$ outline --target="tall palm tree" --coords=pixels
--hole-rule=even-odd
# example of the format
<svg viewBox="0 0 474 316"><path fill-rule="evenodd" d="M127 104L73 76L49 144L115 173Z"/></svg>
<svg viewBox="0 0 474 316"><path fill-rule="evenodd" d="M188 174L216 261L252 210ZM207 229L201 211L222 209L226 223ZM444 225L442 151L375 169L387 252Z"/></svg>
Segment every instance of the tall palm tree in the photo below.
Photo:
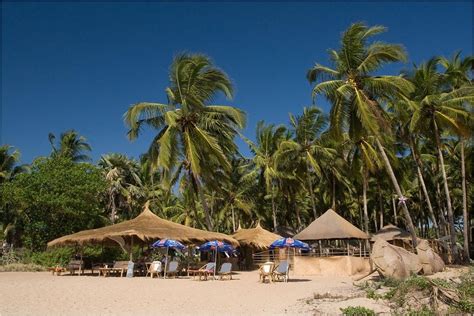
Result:
<svg viewBox="0 0 474 316"><path fill-rule="evenodd" d="M275 165L275 155L278 149L279 144L283 141L289 139L288 130L282 125L276 126L272 124L264 125L266 124L262 121L257 122L256 135L256 144L244 136L243 138L249 146L254 155L253 160L256 168L253 173L259 173L259 180L264 184L267 195L270 195L271 201L273 225L274 231L278 230L277 213L275 200L276 188L276 181L279 175Z"/></svg>
<svg viewBox="0 0 474 316"><path fill-rule="evenodd" d="M408 229L412 236L413 245L416 246L416 232L401 189L381 141L383 134L390 130L387 115L382 107L387 101L401 96L413 90L412 84L400 76L376 76L372 74L380 69L385 63L405 61L407 57L402 46L378 41L368 44L368 39L387 30L382 26L369 27L361 23L354 23L342 35L340 50L330 50L330 57L335 67L331 68L317 64L309 70L307 76L310 83L316 83L312 90L313 98L320 93L332 102L330 117L331 129L337 138L347 129L351 139L357 139L364 134L374 136L375 142L402 206Z"/></svg>
<svg viewBox="0 0 474 316"><path fill-rule="evenodd" d="M57 145L55 145L56 136L52 133L49 133L48 137L52 148L52 156L58 156L67 157L76 162L91 161L91 157L86 153L92 150L85 137L81 136L74 130L70 130L63 133L61 133L59 141Z"/></svg>
<svg viewBox="0 0 474 316"><path fill-rule="evenodd" d="M303 180L307 185L314 218L317 217L316 205L314 195L312 175L313 173L320 178L323 176L322 170L325 164L335 156L336 152L333 148L326 147L321 141L320 137L327 125L327 119L323 114L319 108L313 106L308 108L304 107L302 115L296 116L290 113L290 130L293 134L293 139L282 141L278 148L279 155L290 159L295 163L302 163L303 167L302 170Z"/></svg>
<svg viewBox="0 0 474 316"><path fill-rule="evenodd" d="M462 59L460 52L457 52L450 61L442 56L440 59L440 63L445 69L445 74L452 89L458 89L465 85L472 84L472 71L474 68L474 56L469 56ZM461 151L461 165L462 181L463 203L463 227L464 247L465 257L468 261L470 257L469 250L469 215L467 204L467 191L466 184L465 161L465 137L462 135L458 135L460 139ZM471 125L470 131L473 130Z"/></svg>
<svg viewBox="0 0 474 316"><path fill-rule="evenodd" d="M203 192L201 188L203 180L210 178L215 168L230 169L229 156L237 151L234 139L238 129L243 128L245 124L245 114L236 107L207 104L222 92L229 100L233 94L233 89L230 79L223 71L215 67L207 56L201 55L181 54L174 59L169 71L170 83L166 90L168 104L158 103L142 102L131 106L125 114L125 122L130 128L128 135L131 140L136 139L143 126L147 125L159 130L152 143L148 152L153 168L158 168L162 170L167 179L176 178L184 171L191 181L195 193L200 199L204 209L207 228L213 230L213 225L210 212Z"/></svg>
<svg viewBox="0 0 474 316"><path fill-rule="evenodd" d="M443 130L452 131L459 135L469 135L469 131L465 123L470 114L464 107L465 102L474 102L474 86L464 86L447 90L446 85L446 76L438 72L437 66L439 62L439 58L432 58L427 62L415 68L413 72L408 78L414 84L416 88L409 98L411 105L414 109L410 125L411 131L424 131L427 135L433 139L435 144L442 176L445 195L450 233L451 250L456 261L459 260L454 222L454 217L451 198L446 171L443 152L443 144L441 138L441 134Z"/></svg>

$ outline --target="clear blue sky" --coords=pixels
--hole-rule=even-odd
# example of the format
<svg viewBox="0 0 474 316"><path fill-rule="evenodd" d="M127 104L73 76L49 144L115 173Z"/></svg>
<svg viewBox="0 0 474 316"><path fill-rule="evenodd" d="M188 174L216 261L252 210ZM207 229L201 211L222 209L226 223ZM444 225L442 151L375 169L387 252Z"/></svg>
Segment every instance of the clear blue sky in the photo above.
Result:
<svg viewBox="0 0 474 316"><path fill-rule="evenodd" d="M473 46L472 31L473 23L472 2L433 2L408 3L400 2L368 2L346 3L342 2L286 3L184 3L75 3L2 3L2 82L0 143L13 145L22 152L22 162L29 162L36 156L49 154L48 134L74 129L86 137L93 148L92 156L96 161L102 153L119 152L136 157L146 151L154 132L148 129L138 141L132 143L127 140L122 115L131 104L141 101L166 101L164 90L167 85L167 70L174 54L184 51L205 53L230 75L236 86L235 99L226 103L240 107L248 113L248 126L244 133L253 139L257 120L287 124L289 112L300 113L302 107L311 104L310 87L305 78L306 71L316 62L327 63L327 48L337 48L340 34L351 22L360 21L388 26L389 31L381 36L381 40L404 44L409 54L410 61L418 63L434 55L450 55L457 50L462 50L464 54L472 54ZM386 72L396 74L404 65L386 67ZM238 141L243 153L248 155L248 150L242 141ZM326 111L328 105L319 103Z"/></svg>

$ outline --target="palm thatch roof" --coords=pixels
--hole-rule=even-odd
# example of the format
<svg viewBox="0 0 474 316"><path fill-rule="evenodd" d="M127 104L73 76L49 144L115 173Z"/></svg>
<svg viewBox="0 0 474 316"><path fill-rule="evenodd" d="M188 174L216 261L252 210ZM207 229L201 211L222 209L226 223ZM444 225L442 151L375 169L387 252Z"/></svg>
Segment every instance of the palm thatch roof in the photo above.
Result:
<svg viewBox="0 0 474 316"><path fill-rule="evenodd" d="M143 212L133 219L108 226L96 229L87 230L61 237L49 242L48 247L64 245L78 245L99 243L102 244L113 244L117 238L123 238L126 240L133 238L136 243L148 243L158 239L165 239L163 238L173 239L185 243L199 243L214 240L224 241L238 247L239 243L235 239L225 234L200 230L166 220L159 217L150 211L147 203Z"/></svg>
<svg viewBox="0 0 474 316"><path fill-rule="evenodd" d="M259 222L256 227L248 229L243 229L239 228L232 236L234 238L243 246L247 246L261 250L268 249L271 243L278 239L283 238L279 235L271 232L261 227Z"/></svg>
<svg viewBox="0 0 474 316"><path fill-rule="evenodd" d="M314 240L337 239L369 239L368 235L339 215L331 209L329 209L322 215L315 220L306 228L294 236L295 239L304 240Z"/></svg>
<svg viewBox="0 0 474 316"><path fill-rule="evenodd" d="M410 233L398 227L391 224L390 224L383 227L376 233L372 236L371 241L375 241L378 238L382 239L386 241L401 240L411 240L411 236Z"/></svg>

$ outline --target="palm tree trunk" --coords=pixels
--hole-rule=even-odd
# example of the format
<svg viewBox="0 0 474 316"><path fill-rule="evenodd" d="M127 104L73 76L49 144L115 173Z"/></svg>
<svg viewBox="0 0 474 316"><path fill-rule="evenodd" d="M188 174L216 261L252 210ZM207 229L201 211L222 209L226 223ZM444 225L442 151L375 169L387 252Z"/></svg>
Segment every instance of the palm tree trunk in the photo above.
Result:
<svg viewBox="0 0 474 316"><path fill-rule="evenodd" d="M396 198L392 197L392 204L394 216L394 222L397 227L398 224L397 213L397 209L395 199Z"/></svg>
<svg viewBox="0 0 474 316"><path fill-rule="evenodd" d="M447 236L448 234L447 224L445 216L445 209L442 202L442 196L439 183L440 182L436 181L436 188L437 202L439 210L440 225L440 229L443 236Z"/></svg>
<svg viewBox="0 0 474 316"><path fill-rule="evenodd" d="M416 165L418 177L421 185L424 197L428 207L429 213L437 238L439 238L439 229L437 221L435 216L434 213L431 202L421 170L421 163L418 158L415 152L415 150L412 137L411 139L410 137L410 144L412 155Z"/></svg>
<svg viewBox="0 0 474 316"><path fill-rule="evenodd" d="M233 205L231 205L232 221L233 232L237 231L236 230L235 219L235 214Z"/></svg>
<svg viewBox="0 0 474 316"><path fill-rule="evenodd" d="M464 246L465 259L468 263L470 256L469 249L469 215L467 205L467 194L466 183L465 166L464 139L460 138L461 146L461 165L462 181L463 203L463 228L464 242Z"/></svg>
<svg viewBox="0 0 474 316"><path fill-rule="evenodd" d="M407 227L410 233L412 238L413 248L416 249L417 243L416 235L416 231L410 214L406 204L400 187L392 168L390 162L380 141L377 137L376 141L378 148L381 153L387 171L390 177L396 192L400 200L405 219L406 219Z"/></svg>
<svg viewBox="0 0 474 316"><path fill-rule="evenodd" d="M379 201L379 209L380 223L379 228L380 230L383 226L384 216L384 209L383 204L382 193L380 185L380 182L378 178L377 181L377 186Z"/></svg>
<svg viewBox="0 0 474 316"><path fill-rule="evenodd" d="M451 201L447 178L444 162L444 159L441 147L441 144L439 132L436 121L434 121L434 131L436 140L436 144L438 153L438 158L440 163L442 174L444 187L446 198L448 218L450 233L451 249L454 261L459 264L459 258L458 251L456 243L456 235L454 223L454 218Z"/></svg>
<svg viewBox="0 0 474 316"><path fill-rule="evenodd" d="M274 232L278 231L277 230L278 225L277 224L276 211L276 207L274 199L274 184L272 184L271 200L272 206L272 210L273 224Z"/></svg>
<svg viewBox="0 0 474 316"><path fill-rule="evenodd" d="M199 198L204 210L207 229L211 231L213 230L213 225L211 219L210 210L206 200L205 197L204 193L201 187L201 184L197 176L193 175L196 187L196 190L198 194Z"/></svg>
<svg viewBox="0 0 474 316"><path fill-rule="evenodd" d="M367 177L367 173L364 166L363 170L362 168L363 184L363 205L364 225L364 229L367 234L368 234L369 230L369 221L367 203L367 188L368 184Z"/></svg>
<svg viewBox="0 0 474 316"><path fill-rule="evenodd" d="M314 219L318 218L317 217L316 207L314 197L313 187L310 175L309 168L309 163L307 163L307 179L311 204L313 212Z"/></svg>
<svg viewBox="0 0 474 316"><path fill-rule="evenodd" d="M336 211L336 180L334 175L332 175L332 204L331 208L335 211Z"/></svg>

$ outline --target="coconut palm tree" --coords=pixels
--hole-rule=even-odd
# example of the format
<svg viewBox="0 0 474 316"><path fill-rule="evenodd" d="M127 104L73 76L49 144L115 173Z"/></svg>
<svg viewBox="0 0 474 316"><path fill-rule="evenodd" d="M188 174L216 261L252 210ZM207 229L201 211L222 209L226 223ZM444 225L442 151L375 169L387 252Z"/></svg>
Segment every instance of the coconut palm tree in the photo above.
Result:
<svg viewBox="0 0 474 316"><path fill-rule="evenodd" d="M270 124L266 125L262 120L257 123L256 134L256 143L247 138L243 137L244 140L249 146L254 155L253 160L256 169L253 170L253 173L258 173L259 182L264 185L267 195L270 195L272 212L273 224L274 231L277 231L278 227L277 216L277 207L275 201L277 180L279 175L275 165L275 155L281 142L290 138L287 129L282 125L274 126L276 125Z"/></svg>
<svg viewBox="0 0 474 316"><path fill-rule="evenodd" d="M130 128L128 135L131 140L136 139L143 126L147 125L158 130L148 152L153 168L162 170L167 179L176 178L184 171L192 182L195 194L200 198L204 210L207 228L213 230L213 224L207 203L202 188L202 182L211 175L216 168L230 169L229 156L237 151L234 139L238 129L243 128L245 124L245 116L242 111L234 107L208 104L221 92L229 99L233 96L233 88L230 80L224 72L214 66L209 57L202 55L180 54L174 59L169 71L170 83L166 90L168 104L143 102L132 105L125 114L125 122Z"/></svg>
<svg viewBox="0 0 474 316"><path fill-rule="evenodd" d="M290 113L290 130L293 134L293 139L282 141L279 146L277 155L294 163L302 163L301 177L307 188L309 195L314 218L317 218L317 213L314 195L312 175L313 174L320 178L323 176L322 170L328 161L332 160L336 153L335 149L327 147L321 142L320 138L321 134L325 129L327 125L327 118L323 114L319 108L313 106L308 108L304 107L302 115L296 116Z"/></svg>
<svg viewBox="0 0 474 316"><path fill-rule="evenodd" d="M361 135L375 136L375 142L402 206L408 229L412 236L413 245L416 246L416 232L401 189L381 141L382 135L390 131L388 119L383 107L386 102L408 93L413 90L413 85L401 76L378 76L372 75L386 63L405 61L407 57L402 46L378 41L369 44L368 40L373 36L383 32L387 29L382 26L369 27L362 23L354 23L342 35L340 50L330 50L330 57L335 67L331 68L318 64L308 71L307 77L310 83L315 83L312 92L313 98L322 93L332 104L330 115L330 128L336 137L340 137L346 129L351 139L359 139Z"/></svg>
<svg viewBox="0 0 474 316"><path fill-rule="evenodd" d="M81 136L74 130L70 130L63 133L61 133L59 141L57 145L55 145L56 136L53 133L49 133L48 137L52 148L52 156L58 156L67 157L71 159L75 162L82 162L91 160L90 156L86 153L92 150L85 137Z"/></svg>
<svg viewBox="0 0 474 316"><path fill-rule="evenodd" d="M415 68L407 78L414 84L416 88L410 96L409 101L414 110L410 124L410 130L414 132L423 131L427 136L434 140L435 144L442 176L450 231L451 250L456 261L459 261L458 250L456 244L456 237L452 204L446 171L443 152L443 144L441 138L441 134L444 130L453 132L459 135L463 135L467 137L470 133L465 121L469 118L470 114L464 107L465 103L474 102L474 87L465 85L459 88L447 89L447 77L440 73L437 68L439 62L439 58L432 58L427 62Z"/></svg>
<svg viewBox="0 0 474 316"><path fill-rule="evenodd" d="M445 69L444 73L447 77L449 84L453 90L461 88L462 86L472 84L472 71L474 68L474 56L469 56L462 59L459 51L453 56L451 60L441 57L439 62ZM469 249L469 214L467 204L467 191L466 184L465 161L465 137L462 135L458 135L460 139L461 151L461 166L462 180L463 202L463 220L464 250L466 259L470 258ZM473 130L472 125L470 130Z"/></svg>
<svg viewBox="0 0 474 316"><path fill-rule="evenodd" d="M12 146L6 145L2 145L0 148L0 183L11 180L13 178L17 175L21 173L28 172L29 170L29 166L24 164L25 165L17 165L20 159L20 152L16 149L11 152Z"/></svg>

